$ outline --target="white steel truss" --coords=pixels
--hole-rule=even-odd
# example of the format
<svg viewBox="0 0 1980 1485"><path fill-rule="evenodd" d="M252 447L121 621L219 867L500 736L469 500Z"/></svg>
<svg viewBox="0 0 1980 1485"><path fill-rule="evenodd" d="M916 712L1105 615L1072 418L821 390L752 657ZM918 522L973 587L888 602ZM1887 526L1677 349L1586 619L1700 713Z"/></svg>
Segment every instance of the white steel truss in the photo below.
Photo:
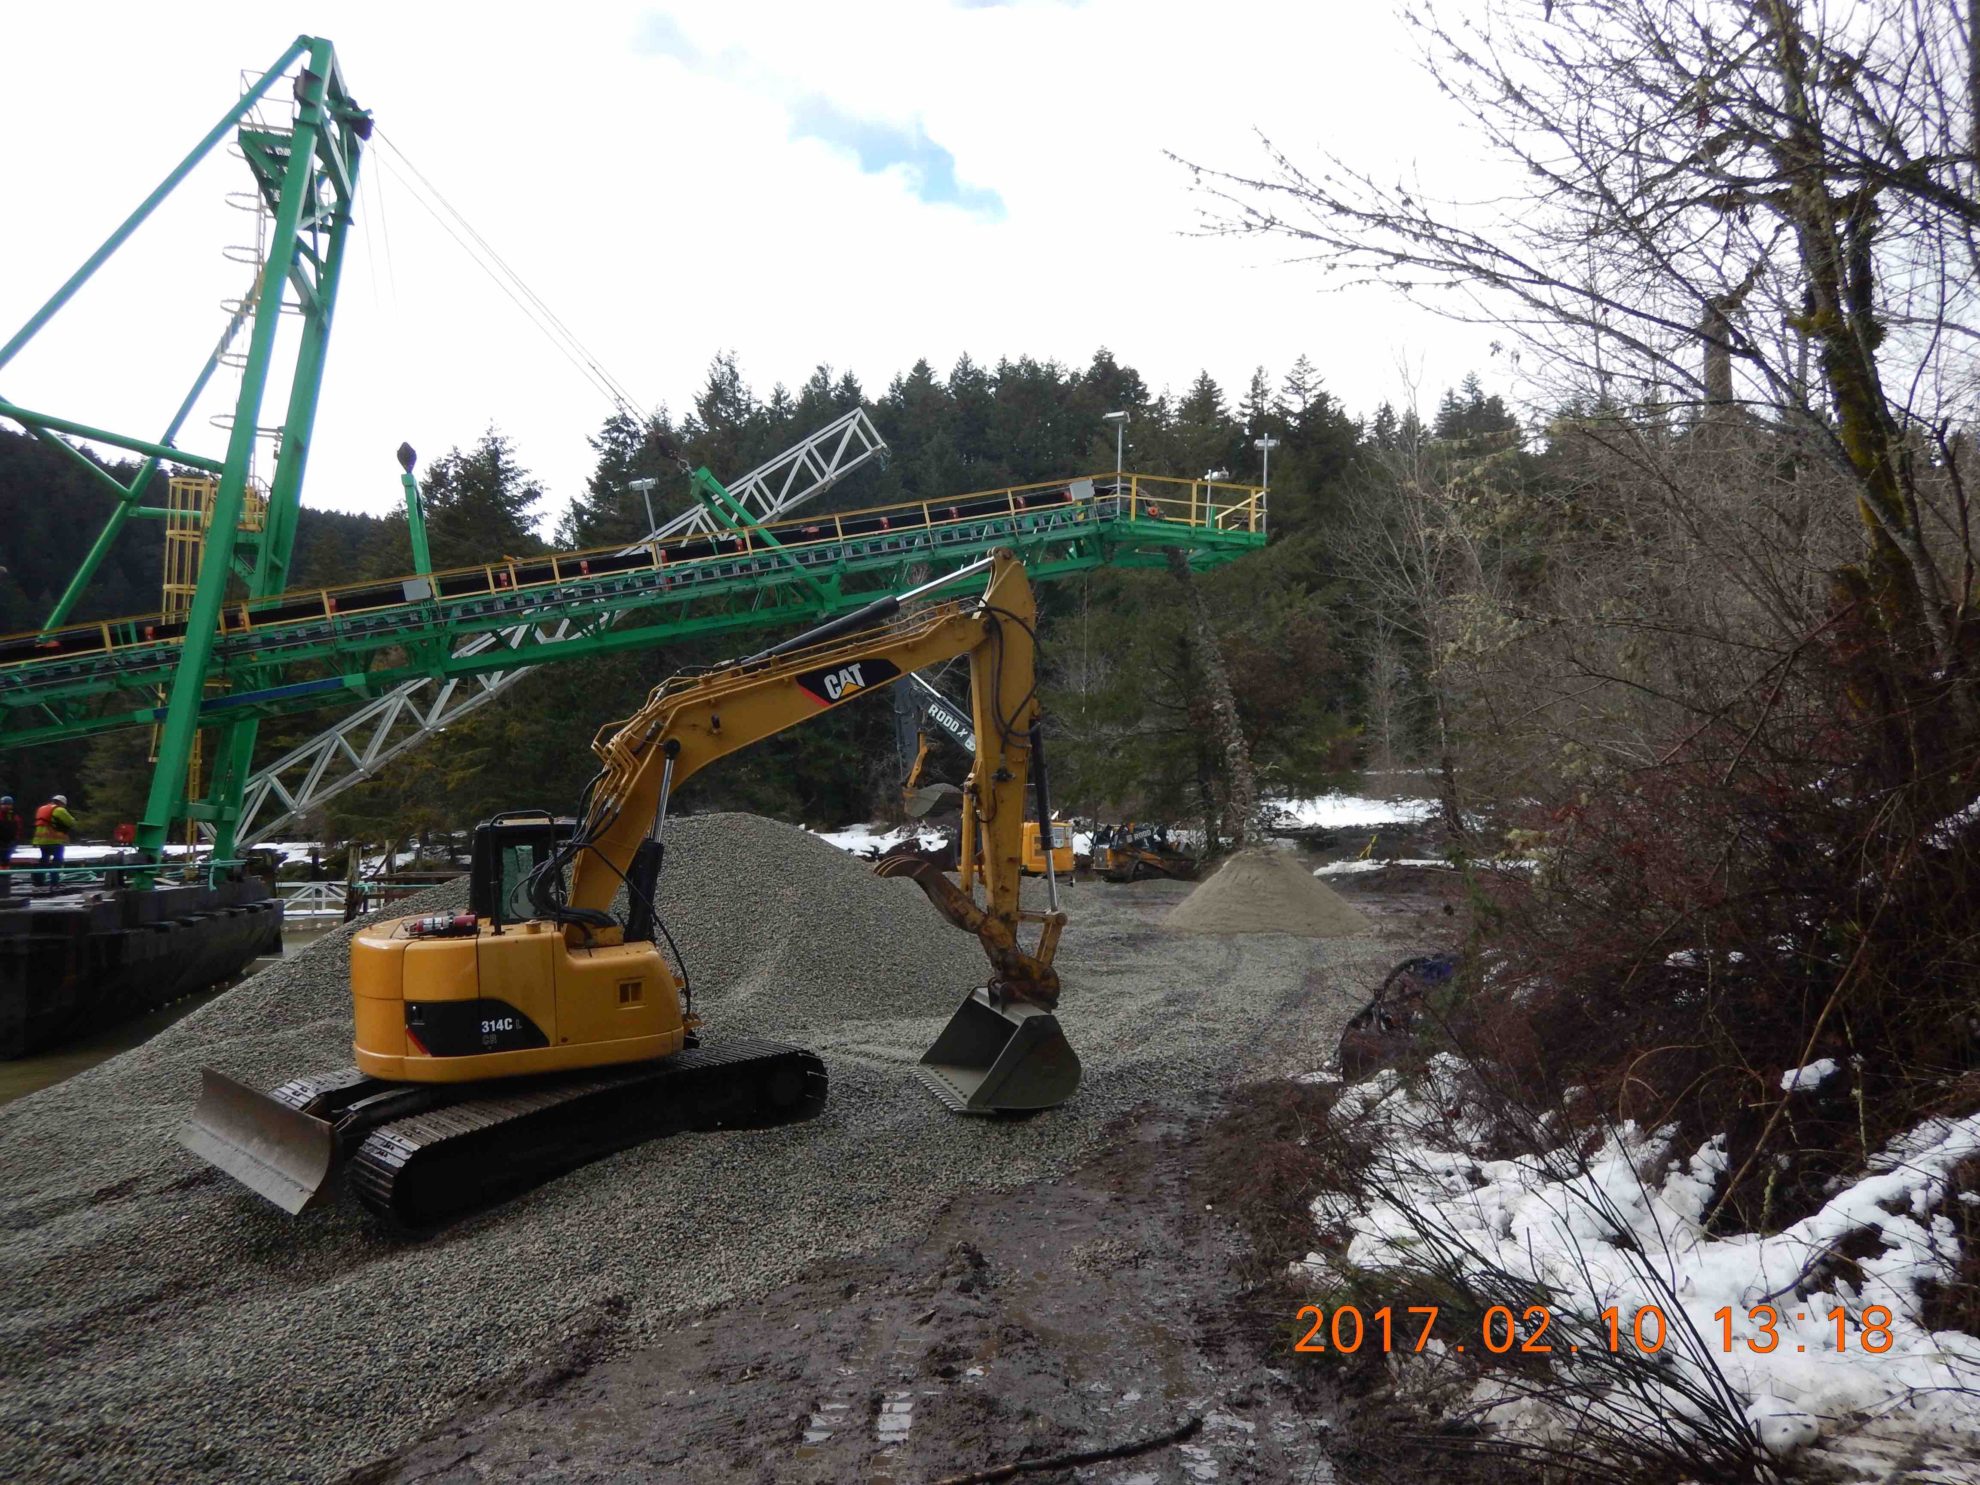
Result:
<svg viewBox="0 0 1980 1485"><path fill-rule="evenodd" d="M248 778L237 835L237 850L277 837L293 819L377 774L385 765L488 702L535 668L524 666L460 678L411 680L365 705ZM732 496L760 524L779 519L887 450L863 408L856 408L728 486ZM464 640L453 653L465 656L504 646L514 650L529 642L556 642L578 627L612 623L610 616L522 625ZM631 552L648 543L719 530L706 508L698 502L622 551Z"/></svg>

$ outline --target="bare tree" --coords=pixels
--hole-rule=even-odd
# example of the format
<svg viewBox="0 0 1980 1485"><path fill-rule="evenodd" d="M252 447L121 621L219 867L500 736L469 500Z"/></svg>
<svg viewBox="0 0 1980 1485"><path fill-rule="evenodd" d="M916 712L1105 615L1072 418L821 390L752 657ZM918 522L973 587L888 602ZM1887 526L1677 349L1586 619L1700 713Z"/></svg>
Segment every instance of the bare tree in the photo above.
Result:
<svg viewBox="0 0 1980 1485"><path fill-rule="evenodd" d="M1492 484L1492 463L1517 445L1507 438L1495 452L1456 451L1432 441L1413 439L1378 456L1373 480L1349 497L1347 522L1335 538L1360 587L1368 612L1368 648L1371 667L1394 666L1401 650L1412 653L1426 761L1432 766L1444 832L1452 847L1470 850L1465 779L1483 759L1503 752L1481 682L1488 661L1518 622L1505 585L1492 530L1503 491ZM1395 690L1393 677L1377 695Z"/></svg>
<svg viewBox="0 0 1980 1485"><path fill-rule="evenodd" d="M1384 613L1372 613L1362 645L1365 670L1364 714L1368 741L1367 766L1378 774L1393 771L1402 764L1405 746L1401 736L1404 690L1409 673L1398 641L1396 621Z"/></svg>
<svg viewBox="0 0 1980 1485"><path fill-rule="evenodd" d="M1976 196L1976 7L1953 0L1873 0L1836 8L1774 0L1490 0L1478 13L1425 0L1409 11L1431 73L1526 184L1491 202L1449 201L1331 157L1310 169L1267 143L1271 169L1258 177L1192 167L1213 198L1212 230L1282 235L1310 245L1344 277L1387 281L1447 312L1496 324L1520 345L1555 401L1611 413L1736 403L1836 471L1864 529L1865 557L1840 575L1844 588L1876 609L1891 644L1953 678L1970 719L1977 702L1961 643L1973 573L1959 433L1972 420L1980 337L1973 313L1980 254L1980 196Z"/></svg>

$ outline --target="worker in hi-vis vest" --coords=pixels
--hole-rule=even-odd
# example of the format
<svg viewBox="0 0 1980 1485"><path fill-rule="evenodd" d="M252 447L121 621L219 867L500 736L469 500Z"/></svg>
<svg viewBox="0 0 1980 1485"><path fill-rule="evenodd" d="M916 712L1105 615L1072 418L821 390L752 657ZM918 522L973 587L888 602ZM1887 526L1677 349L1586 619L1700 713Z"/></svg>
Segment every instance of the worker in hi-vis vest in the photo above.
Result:
<svg viewBox="0 0 1980 1485"><path fill-rule="evenodd" d="M32 842L40 851L40 868L58 868L62 865L65 849L76 827L76 822L66 807L66 795L57 794L36 810L34 832ZM59 883L60 875L56 870L38 871L34 873L36 884L52 887Z"/></svg>

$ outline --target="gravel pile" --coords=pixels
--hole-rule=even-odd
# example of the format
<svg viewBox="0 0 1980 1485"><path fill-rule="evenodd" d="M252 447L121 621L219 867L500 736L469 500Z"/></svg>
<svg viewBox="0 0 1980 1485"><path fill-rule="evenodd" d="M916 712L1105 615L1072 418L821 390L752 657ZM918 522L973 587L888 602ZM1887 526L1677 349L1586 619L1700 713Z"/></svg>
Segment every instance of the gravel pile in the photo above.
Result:
<svg viewBox="0 0 1980 1485"><path fill-rule="evenodd" d="M777 1286L820 1258L861 1251L920 1228L955 1190L1033 1182L1077 1164L1134 1105L1255 1071L1316 1065L1395 951L1374 938L1321 944L1287 936L1167 937L1155 920L1186 888L1083 885L1069 892L1061 1020L1086 1065L1086 1084L1070 1105L1023 1121L965 1119L943 1111L909 1071L984 965L975 943L940 920L910 882L888 881L804 832L743 815L675 820L660 904L686 959L710 1033L770 1035L817 1048L833 1079L826 1113L801 1126L660 1140L596 1163L421 1243L391 1239L348 1198L292 1220L183 1151L173 1140L207 1063L260 1086L349 1062L348 931L337 933L204 1006L138 1048L0 1110L0 1474L3 1479L329 1478L407 1441L470 1396L564 1352L593 1354L653 1339L681 1312ZM465 902L461 882L395 911L436 911Z"/></svg>
<svg viewBox="0 0 1980 1485"><path fill-rule="evenodd" d="M1370 932L1373 926L1365 916L1286 853L1266 848L1237 853L1166 916L1164 926L1180 932L1219 934L1272 933L1321 938L1345 937Z"/></svg>

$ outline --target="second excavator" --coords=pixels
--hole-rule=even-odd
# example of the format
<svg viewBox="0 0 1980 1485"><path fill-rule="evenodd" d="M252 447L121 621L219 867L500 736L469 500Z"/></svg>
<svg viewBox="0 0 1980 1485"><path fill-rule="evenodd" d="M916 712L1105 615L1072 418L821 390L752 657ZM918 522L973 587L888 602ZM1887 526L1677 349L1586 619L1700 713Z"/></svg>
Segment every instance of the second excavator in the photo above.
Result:
<svg viewBox="0 0 1980 1485"><path fill-rule="evenodd" d="M539 811L498 816L476 830L469 911L400 918L363 928L351 942L355 1067L259 1092L209 1068L182 1142L292 1214L322 1197L342 1167L363 1204L407 1226L431 1226L625 1146L678 1129L775 1122L814 1112L826 1099L826 1069L812 1052L767 1041L703 1038L683 983L658 948L667 933L658 911L669 800L693 774L728 754L953 657L969 659L976 753L965 787L959 879L915 858L882 861L880 875L912 877L943 916L980 939L991 965L987 983L967 994L917 1071L948 1107L971 1114L1039 1110L1065 1101L1079 1086L1080 1066L1053 1013L1060 994L1053 960L1065 917L1053 891L1043 912L1019 902L1025 800L1035 795L1039 823L1051 819L1035 680L1035 603L1021 563L1001 551L919 590L882 599L749 657L663 682L633 717L601 731L592 746L601 763L568 827ZM986 571L982 595L903 613L903 605Z"/></svg>

